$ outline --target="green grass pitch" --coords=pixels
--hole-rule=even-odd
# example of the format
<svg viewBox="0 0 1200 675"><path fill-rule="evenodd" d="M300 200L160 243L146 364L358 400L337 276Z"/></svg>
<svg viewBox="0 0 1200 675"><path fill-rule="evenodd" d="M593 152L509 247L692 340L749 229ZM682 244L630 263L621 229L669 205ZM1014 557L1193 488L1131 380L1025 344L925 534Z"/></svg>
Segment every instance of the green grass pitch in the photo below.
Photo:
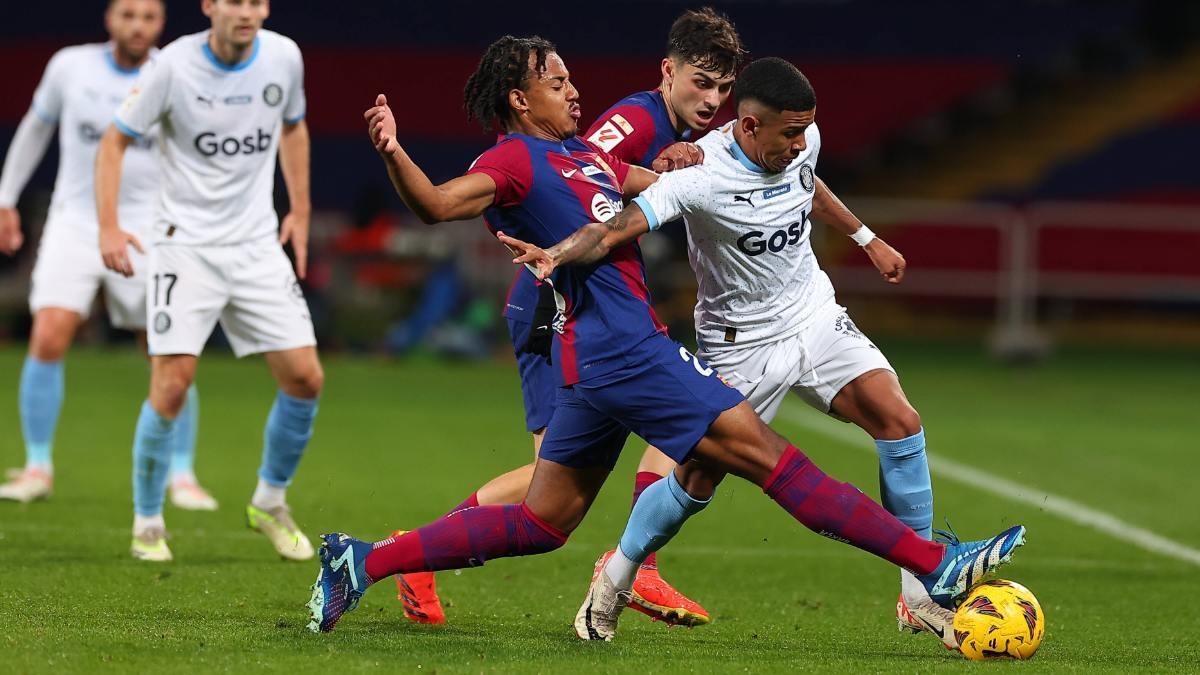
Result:
<svg viewBox="0 0 1200 675"><path fill-rule="evenodd" d="M390 581L373 588L333 635L310 634L303 609L317 565L280 562L263 539L243 528L242 511L254 484L272 386L264 364L213 353L200 366L201 418L197 471L222 504L217 513L166 512L176 562L157 566L129 558L130 448L135 416L146 387L147 367L134 351L79 351L67 359L67 398L56 441L56 493L52 501L25 506L0 502L0 672L197 671L347 672L379 668L407 672L608 672L959 671L1194 671L1200 658L1200 567L1142 550L1044 511L934 477L937 510L965 537L982 537L1018 521L1029 526L1029 542L1002 575L1028 585L1039 597L1048 619L1047 639L1035 659L1024 663L970 664L929 637L897 633L893 617L898 573L880 560L807 532L750 485L732 478L660 556L664 574L713 612L714 624L697 630L667 629L630 611L615 644L585 644L575 639L569 627L597 556L616 542L627 514L639 442L633 441L586 522L562 551L532 559L501 560L439 579L451 623L437 628L405 622ZM1200 450L1195 429L1200 360L1196 353L1095 350L1067 353L1036 369L1006 369L990 363L973 347L886 345L909 395L923 415L932 452L1046 492L1070 498L1194 548L1200 547ZM289 494L294 514L310 535L339 528L369 539L424 522L454 505L485 480L530 458L513 366L331 358L314 441ZM831 473L877 495L876 462L863 448L779 420L775 426ZM0 462L17 466L22 456L15 394L22 351L0 349Z"/></svg>

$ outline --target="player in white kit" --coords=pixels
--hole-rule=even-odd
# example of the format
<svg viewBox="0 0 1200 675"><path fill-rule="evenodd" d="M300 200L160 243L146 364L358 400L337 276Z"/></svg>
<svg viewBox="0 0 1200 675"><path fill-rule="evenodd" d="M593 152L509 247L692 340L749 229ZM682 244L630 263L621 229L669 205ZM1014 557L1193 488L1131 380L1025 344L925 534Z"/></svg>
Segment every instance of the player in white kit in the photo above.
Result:
<svg viewBox="0 0 1200 675"><path fill-rule="evenodd" d="M104 19L111 42L67 47L53 55L8 151L0 184L0 251L12 255L23 243L16 203L22 190L46 152L56 127L59 133L60 161L47 221L44 228L33 273L30 306L34 318L29 350L21 375L19 391L21 421L26 448L26 467L11 471L10 480L0 487L0 498L26 502L50 496L53 482L52 442L64 396L64 358L82 321L86 319L98 290L103 289L111 325L144 334L146 324L144 279L141 274L129 279L105 269L96 244L97 223L93 186L96 145L114 112L128 94L141 66L154 56L154 48L163 28L166 9L162 0L110 0ZM149 231L158 188L157 129L133 146L123 166L127 179L122 187L118 206L122 221L139 236ZM217 502L199 485L192 470L198 400L192 387L172 444L170 476L172 502L183 509L215 510Z"/></svg>
<svg viewBox="0 0 1200 675"><path fill-rule="evenodd" d="M129 276L137 263L129 251L144 248L138 237L122 228L116 204L122 173L120 163L125 151L158 124L162 157L162 181L146 268L148 333L152 367L149 397L142 408L135 431L133 557L145 560L171 560L162 513L165 480L162 459L204 345L219 321L237 357L262 352L279 388L266 422L258 483L246 511L248 526L266 535L279 555L301 561L313 557L312 544L293 522L285 494L310 438L324 379L309 312L297 278L305 275L310 212L308 131L304 121L303 64L299 47L289 38L260 28L270 12L267 0L203 0L202 9L211 20L211 29L174 40L146 67L102 139L97 156L96 194L101 250L106 267ZM274 171L278 152L292 210L280 223L273 207ZM296 272L281 246L290 241L296 254Z"/></svg>
<svg viewBox="0 0 1200 675"><path fill-rule="evenodd" d="M821 140L815 121L816 97L807 79L786 60L765 57L743 69L734 94L738 118L697 141L705 159L696 166L664 174L625 211L604 224L611 234L584 231L546 251L523 245L527 252L516 260L538 264L540 275L569 262L586 262L605 254L608 237L627 238L633 231L650 230L682 216L686 219L690 262L699 284L695 317L699 356L744 395L764 421L772 421L785 395L791 390L813 407L858 425L875 439L880 461L881 503L900 520L927 539L932 535L932 490L920 417L905 397L892 366L836 301L833 287L811 251L811 218L816 218L854 239L864 250L888 283L900 283L906 266L903 257L860 222L814 173ZM902 627L935 633L950 648L958 647L951 628L953 612L933 602L919 581L905 570L897 613ZM622 555L614 555L608 565L623 565Z"/></svg>

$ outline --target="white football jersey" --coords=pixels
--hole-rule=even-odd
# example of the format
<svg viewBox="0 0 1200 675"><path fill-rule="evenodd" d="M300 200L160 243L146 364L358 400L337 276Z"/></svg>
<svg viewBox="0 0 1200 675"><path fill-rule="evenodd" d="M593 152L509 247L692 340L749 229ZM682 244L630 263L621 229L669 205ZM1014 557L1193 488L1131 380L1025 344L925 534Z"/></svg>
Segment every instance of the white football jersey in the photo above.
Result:
<svg viewBox="0 0 1200 675"><path fill-rule="evenodd" d="M190 245L228 245L274 236L279 225L273 202L276 155L283 124L297 124L304 116L303 62L296 42L275 32L260 29L248 60L232 67L218 61L208 45L208 31L181 37L164 48L154 62L143 69L135 88L116 114L115 125L128 136L139 137L161 121L162 179L155 227L160 239L171 229L171 242Z"/></svg>
<svg viewBox="0 0 1200 675"><path fill-rule="evenodd" d="M732 122L703 136L697 143L706 154L702 163L682 170L665 173L635 200L646 214L652 228L681 216L685 218L689 244L689 258L699 286L694 320L701 349L710 351L778 340L799 333L822 305L834 298L833 286L820 268L811 247L809 218L815 189L815 167L820 147L820 134L815 122L805 130L806 148L782 173L768 173L748 159L734 140Z"/></svg>
<svg viewBox="0 0 1200 675"><path fill-rule="evenodd" d="M50 223L69 223L93 238L98 229L94 188L95 158L100 137L111 122L114 113L128 95L138 75L138 70L122 70L112 57L112 44L87 44L63 48L52 57L34 95L32 109L45 122L58 125L59 163L50 209ZM159 185L158 153L153 150L157 142L157 127L149 126L146 133L128 150L123 161L122 180L117 212L125 227L136 234L144 234L151 226Z"/></svg>

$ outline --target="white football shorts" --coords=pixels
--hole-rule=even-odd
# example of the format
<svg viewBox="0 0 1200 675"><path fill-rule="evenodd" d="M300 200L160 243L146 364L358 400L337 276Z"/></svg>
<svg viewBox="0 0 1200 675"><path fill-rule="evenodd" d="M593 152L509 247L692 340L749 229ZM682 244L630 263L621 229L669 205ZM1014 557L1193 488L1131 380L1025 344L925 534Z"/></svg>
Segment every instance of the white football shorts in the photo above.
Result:
<svg viewBox="0 0 1200 675"><path fill-rule="evenodd" d="M844 307L830 300L813 318L807 327L798 334L773 342L740 348L728 347L712 350L701 349L697 354L720 374L725 381L743 394L763 420L769 422L775 417L786 394L792 390L812 407L829 414L832 400L842 388L861 375L876 369L894 370L884 355L857 327L849 317Z"/></svg>
<svg viewBox="0 0 1200 675"><path fill-rule="evenodd" d="M188 246L162 242L151 248L145 284L149 353L153 355L188 354L198 356L219 320L236 357L316 345L309 309L290 262L279 243L272 236L252 242L225 246Z"/></svg>
<svg viewBox="0 0 1200 675"><path fill-rule="evenodd" d="M87 228L79 227L77 223L57 222L51 217L44 227L32 276L29 304L32 314L49 307L67 309L87 318L97 293L102 287L110 323L115 327L135 331L146 329L145 276L148 258L130 247L129 254L135 273L130 279L105 268L100 253L96 225L92 225L90 235Z"/></svg>

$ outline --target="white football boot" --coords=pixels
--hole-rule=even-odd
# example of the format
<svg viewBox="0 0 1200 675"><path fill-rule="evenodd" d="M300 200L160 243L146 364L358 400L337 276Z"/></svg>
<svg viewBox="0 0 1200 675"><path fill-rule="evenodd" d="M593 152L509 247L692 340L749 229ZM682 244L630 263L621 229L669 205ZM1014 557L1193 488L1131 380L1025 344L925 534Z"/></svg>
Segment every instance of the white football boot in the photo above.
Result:
<svg viewBox="0 0 1200 675"><path fill-rule="evenodd" d="M933 601L922 584L906 570L901 570L902 576L911 578L902 580L902 590L896 604L896 618L900 631L908 630L913 633L928 632L939 638L947 650L958 650L959 646L953 628L954 611L945 608Z"/></svg>
<svg viewBox="0 0 1200 675"><path fill-rule="evenodd" d="M288 560L303 561L313 559L315 551L310 541L298 527L290 515L290 509L285 505L266 510L250 505L246 509L248 527L266 536L280 556Z"/></svg>
<svg viewBox="0 0 1200 675"><path fill-rule="evenodd" d="M52 494L53 484L53 476L48 472L39 468L27 468L16 472L8 471L10 481L0 486L0 499L17 501L23 503L28 503L36 500L48 498Z"/></svg>
<svg viewBox="0 0 1200 675"><path fill-rule="evenodd" d="M149 527L133 537L131 545L131 554L135 559L151 562L170 562L173 558L171 552L166 542L166 531L160 527Z"/></svg>
<svg viewBox="0 0 1200 675"><path fill-rule="evenodd" d="M628 590L619 590L603 569L612 552L606 552L596 563L593 576L586 596L576 616L574 623L575 632L580 639L610 641L614 639L620 614L632 599L632 592Z"/></svg>
<svg viewBox="0 0 1200 675"><path fill-rule="evenodd" d="M214 511L218 509L218 503L215 498L193 479L184 478L173 480L170 484L170 498L172 505L183 510L204 511Z"/></svg>

